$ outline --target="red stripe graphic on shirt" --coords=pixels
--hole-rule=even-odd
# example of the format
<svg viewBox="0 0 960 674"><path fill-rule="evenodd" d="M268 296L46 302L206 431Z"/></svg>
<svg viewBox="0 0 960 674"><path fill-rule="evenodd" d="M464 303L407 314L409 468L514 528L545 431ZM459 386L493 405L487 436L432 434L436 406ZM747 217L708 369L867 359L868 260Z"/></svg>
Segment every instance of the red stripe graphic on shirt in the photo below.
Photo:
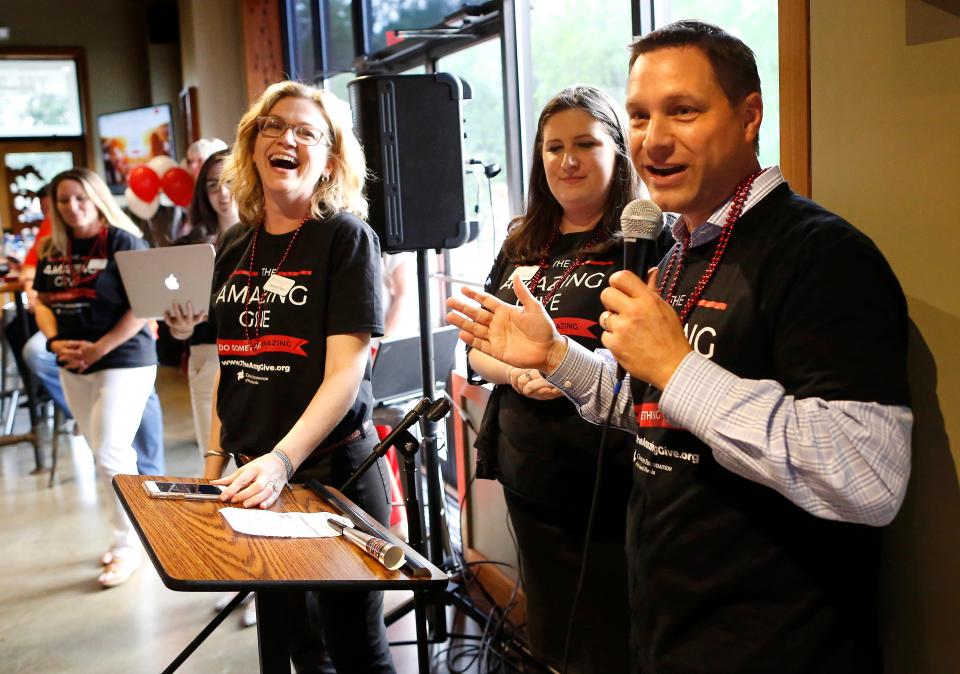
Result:
<svg viewBox="0 0 960 674"><path fill-rule="evenodd" d="M582 263L585 266L589 265L596 266L610 266L614 264L614 261L594 260L587 260Z"/></svg>
<svg viewBox="0 0 960 674"><path fill-rule="evenodd" d="M45 303L54 302L68 302L80 299L96 299L97 295L96 290L92 288L76 288L67 290L51 292L39 293L41 301Z"/></svg>
<svg viewBox="0 0 960 674"><path fill-rule="evenodd" d="M296 276L309 276L313 274L312 270L302 270L300 271L284 271L274 272L281 276L287 277ZM256 271L251 272L248 270L238 269L231 273L231 276L244 276L259 277L260 273Z"/></svg>
<svg viewBox="0 0 960 674"><path fill-rule="evenodd" d="M659 408L658 403L643 403L634 405L634 410L639 428L664 428L669 429L680 428L670 424Z"/></svg>
<svg viewBox="0 0 960 674"><path fill-rule="evenodd" d="M285 335L266 335L258 339L246 340L225 340L217 339L218 354L223 355L256 355L269 352L279 352L288 353L300 356L308 356L301 347L307 344L308 340Z"/></svg>
<svg viewBox="0 0 960 674"><path fill-rule="evenodd" d="M705 300L702 299L697 302L697 306L725 311L729 305L724 302L720 302Z"/></svg>
<svg viewBox="0 0 960 674"><path fill-rule="evenodd" d="M553 319L558 331L563 335L571 336L594 337L590 330L592 326L597 325L597 322L587 319L568 317L558 317Z"/></svg>

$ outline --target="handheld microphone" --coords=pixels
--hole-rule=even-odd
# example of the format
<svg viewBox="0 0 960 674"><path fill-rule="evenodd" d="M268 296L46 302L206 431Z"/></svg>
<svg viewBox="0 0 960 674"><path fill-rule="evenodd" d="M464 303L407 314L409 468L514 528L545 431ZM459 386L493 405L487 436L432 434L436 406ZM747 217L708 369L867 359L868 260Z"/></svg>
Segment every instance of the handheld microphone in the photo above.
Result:
<svg viewBox="0 0 960 674"><path fill-rule="evenodd" d="M346 525L332 518L327 522L335 531L376 559L389 570L399 569L406 561L403 549L382 539Z"/></svg>
<svg viewBox="0 0 960 674"><path fill-rule="evenodd" d="M621 228L624 240L624 269L632 271L645 281L647 270L659 263L656 252L656 244L663 228L663 218L661 209L654 203L648 200L639 199L631 202L624 208L621 217ZM616 374L615 395L619 392L626 374L622 366L618 365Z"/></svg>

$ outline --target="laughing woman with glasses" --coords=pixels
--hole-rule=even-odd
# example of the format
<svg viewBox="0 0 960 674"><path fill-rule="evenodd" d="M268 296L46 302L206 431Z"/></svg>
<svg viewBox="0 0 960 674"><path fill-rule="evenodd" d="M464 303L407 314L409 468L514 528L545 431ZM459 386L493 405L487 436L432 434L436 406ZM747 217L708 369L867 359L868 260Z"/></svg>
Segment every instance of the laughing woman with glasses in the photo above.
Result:
<svg viewBox="0 0 960 674"><path fill-rule="evenodd" d="M338 486L351 475L378 442L369 416L373 404L368 359L370 338L383 334L378 238L364 221L368 208L363 192L366 169L363 153L351 130L349 107L331 94L295 82L282 82L270 86L239 122L237 139L225 164L221 182L230 184L244 228L222 246L216 262L211 317L216 329L220 368L204 476L224 486L223 500L248 508L273 506L287 481L313 478ZM382 618L382 592L342 591L299 594L288 610L297 633L290 635L297 671L314 671L327 652L338 672L394 672ZM381 459L346 495L386 526L389 522L386 469ZM239 468L220 480L229 455L236 457Z"/></svg>

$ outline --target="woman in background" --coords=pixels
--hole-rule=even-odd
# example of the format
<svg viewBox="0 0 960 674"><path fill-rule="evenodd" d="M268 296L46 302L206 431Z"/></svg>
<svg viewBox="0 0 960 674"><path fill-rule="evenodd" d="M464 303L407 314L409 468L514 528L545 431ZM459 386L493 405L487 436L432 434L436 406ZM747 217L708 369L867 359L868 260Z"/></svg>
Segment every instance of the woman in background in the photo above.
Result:
<svg viewBox="0 0 960 674"><path fill-rule="evenodd" d="M198 447L202 456L209 442L211 410L216 375L219 369L215 328L207 319L207 312L197 314L189 301L185 307L176 303L163 315L173 337L180 340L189 340L188 374L194 423ZM190 209L191 231L175 243L182 244L211 243L219 250L227 230L239 221L236 203L228 185L221 180L223 165L230 152L226 148L210 154L199 170Z"/></svg>
<svg viewBox="0 0 960 674"><path fill-rule="evenodd" d="M218 138L200 138L189 146L185 154L186 168L198 183L199 181L199 175L202 167L206 160L213 154L227 149L228 147L224 141Z"/></svg>
<svg viewBox="0 0 960 674"><path fill-rule="evenodd" d="M84 168L74 168L57 175L50 184L54 199L51 235L41 245L34 288L37 293L36 320L47 341L47 348L56 355L65 399L95 456L97 471L109 496L113 541L102 559L103 569L98 581L102 587L111 587L125 582L140 565L140 547L136 535L109 482L115 474L137 474L137 456L132 443L156 377L156 350L145 320L134 317L117 269L115 252L146 247L143 241L130 232L136 229L113 200L106 185L98 175Z"/></svg>
<svg viewBox="0 0 960 674"><path fill-rule="evenodd" d="M630 160L625 129L612 98L595 87L579 85L561 91L541 111L533 153L526 213L514 220L484 290L510 303L516 303L511 280L518 275L549 312L561 333L593 350L600 348L600 295L611 273L621 268L623 255L619 219L624 206L636 197L637 181ZM561 668L574 593L580 572L586 526L597 467L601 429L582 419L573 405L536 370L514 368L472 349L468 359L474 371L495 385L476 443L478 451L477 477L500 480L517 540L527 604L527 630L534 655L553 667ZM619 430L607 433L598 508L594 518L587 573L579 601L569 649L569 672L629 672L627 582L624 552L625 518L631 483L630 456L634 439Z"/></svg>

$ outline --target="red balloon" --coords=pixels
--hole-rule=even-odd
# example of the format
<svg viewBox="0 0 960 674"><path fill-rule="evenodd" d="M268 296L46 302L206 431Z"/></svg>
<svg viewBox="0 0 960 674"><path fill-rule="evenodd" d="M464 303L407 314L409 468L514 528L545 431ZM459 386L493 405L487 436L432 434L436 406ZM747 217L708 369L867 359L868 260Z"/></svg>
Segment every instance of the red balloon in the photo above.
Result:
<svg viewBox="0 0 960 674"><path fill-rule="evenodd" d="M194 186L194 182L192 176L184 169L180 167L175 167L167 170L164 174L162 180L162 188L166 195L178 206L187 207L191 203Z"/></svg>
<svg viewBox="0 0 960 674"><path fill-rule="evenodd" d="M160 179L152 169L146 166L137 166L130 171L127 178L128 184L131 189L138 198L145 202L151 202L158 194L161 184Z"/></svg>

